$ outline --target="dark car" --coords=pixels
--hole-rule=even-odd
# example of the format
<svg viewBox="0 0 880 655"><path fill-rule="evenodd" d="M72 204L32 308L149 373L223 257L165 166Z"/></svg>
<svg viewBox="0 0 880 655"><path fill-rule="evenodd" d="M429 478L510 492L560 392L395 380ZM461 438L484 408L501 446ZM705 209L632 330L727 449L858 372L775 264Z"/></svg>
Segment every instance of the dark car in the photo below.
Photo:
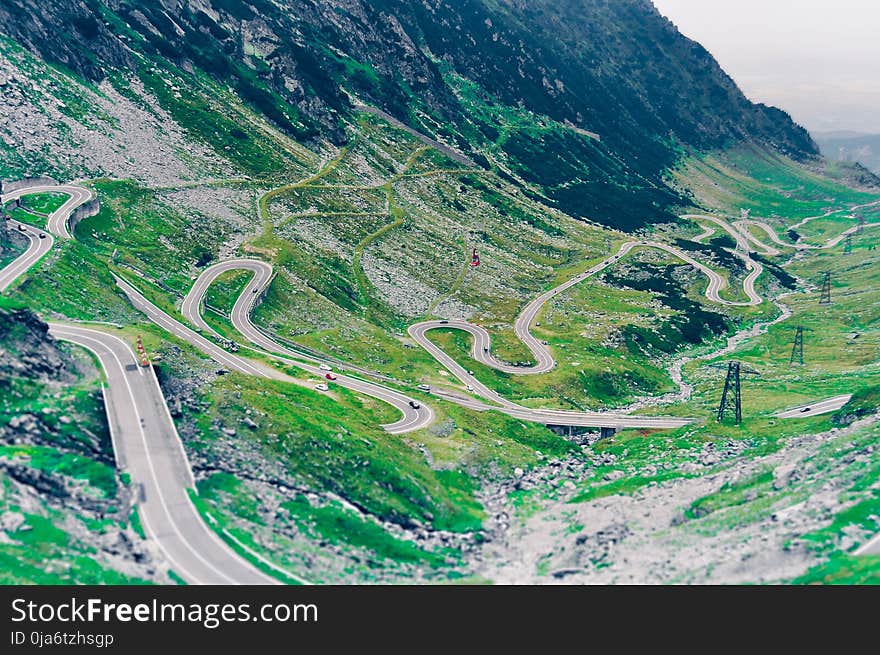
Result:
<svg viewBox="0 0 880 655"><path fill-rule="evenodd" d="M410 407L411 407L416 410L420 408L420 403L417 402L413 400L410 400L409 403Z"/></svg>
<svg viewBox="0 0 880 655"><path fill-rule="evenodd" d="M801 413L805 413L810 411L811 409L811 407L805 407L800 410Z"/></svg>

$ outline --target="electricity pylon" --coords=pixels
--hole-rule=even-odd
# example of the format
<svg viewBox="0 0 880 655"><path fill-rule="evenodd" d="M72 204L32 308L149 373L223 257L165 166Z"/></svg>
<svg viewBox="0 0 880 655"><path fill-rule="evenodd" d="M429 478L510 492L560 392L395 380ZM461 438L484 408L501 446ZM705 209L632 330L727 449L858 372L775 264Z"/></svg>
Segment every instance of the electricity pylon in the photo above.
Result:
<svg viewBox="0 0 880 655"><path fill-rule="evenodd" d="M852 244L852 233L846 235L844 246L844 251L843 249L844 254L851 254L853 249Z"/></svg>
<svg viewBox="0 0 880 655"><path fill-rule="evenodd" d="M823 275L823 280L819 304L832 304L831 293L831 271L826 271Z"/></svg>
<svg viewBox="0 0 880 655"><path fill-rule="evenodd" d="M757 371L738 361L734 360L726 363L727 372L717 415L717 421L721 423L730 412L734 413L734 423L738 425L742 420L742 409L741 376L746 375L760 375ZM725 364L721 363L713 366L717 368L724 368Z"/></svg>
<svg viewBox="0 0 880 655"><path fill-rule="evenodd" d="M797 326L794 342L790 358L789 367L793 366L796 362L803 366L804 362L804 330L803 326Z"/></svg>

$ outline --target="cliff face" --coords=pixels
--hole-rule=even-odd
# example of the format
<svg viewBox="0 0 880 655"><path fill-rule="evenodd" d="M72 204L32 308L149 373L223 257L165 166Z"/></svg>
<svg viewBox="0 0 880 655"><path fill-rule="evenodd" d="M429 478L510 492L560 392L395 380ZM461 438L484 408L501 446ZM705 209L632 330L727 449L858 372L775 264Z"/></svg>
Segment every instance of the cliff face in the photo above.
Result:
<svg viewBox="0 0 880 655"><path fill-rule="evenodd" d="M28 309L0 309L0 479L4 492L0 496L0 555L18 564L0 572L2 583L121 583L133 578L167 583L147 543L129 523L135 500L134 490L121 478L115 466L94 365L85 355L64 349L48 333L48 326ZM47 536L34 548L32 530L41 528Z"/></svg>
<svg viewBox="0 0 880 655"><path fill-rule="evenodd" d="M378 107L420 131L451 143L484 165L497 161L544 199L570 213L626 227L671 216L670 207L684 200L665 186L663 176L684 147L703 151L749 140L802 160L818 154L808 134L780 110L749 102L703 47L681 35L647 0L282 0L8 0L0 9L0 29L24 47L93 81L148 65L203 72L228 87L285 132L302 141L343 143L355 109L352 97ZM548 120L567 129L499 131L498 115L531 112L538 122Z"/></svg>
<svg viewBox="0 0 880 655"><path fill-rule="evenodd" d="M12 250L8 229L7 219L2 209L0 209L0 257L2 257Z"/></svg>
<svg viewBox="0 0 880 655"><path fill-rule="evenodd" d="M48 334L48 326L29 310L25 309L9 310L0 308L0 387L9 386L14 378L23 378L46 383L50 382L69 383L77 380L82 373L75 368L71 369L72 363L66 361L59 351L55 342Z"/></svg>

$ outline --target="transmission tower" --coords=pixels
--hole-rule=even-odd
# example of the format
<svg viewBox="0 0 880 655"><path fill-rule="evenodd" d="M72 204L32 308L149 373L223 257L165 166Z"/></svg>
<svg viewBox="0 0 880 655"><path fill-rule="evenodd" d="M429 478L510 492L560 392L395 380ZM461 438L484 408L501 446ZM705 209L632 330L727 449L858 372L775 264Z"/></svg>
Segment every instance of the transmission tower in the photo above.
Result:
<svg viewBox="0 0 880 655"><path fill-rule="evenodd" d="M823 280L819 304L832 304L831 293L831 274L830 270L823 273Z"/></svg>
<svg viewBox="0 0 880 655"><path fill-rule="evenodd" d="M844 254L851 254L853 249L852 244L852 233L846 235L844 246Z"/></svg>
<svg viewBox="0 0 880 655"><path fill-rule="evenodd" d="M858 216L858 226L856 232L858 234L862 234L864 230L865 223L865 219L863 214L859 213Z"/></svg>
<svg viewBox="0 0 880 655"><path fill-rule="evenodd" d="M735 360L726 363L727 372L717 415L717 421L721 422L732 412L735 418L734 423L738 425L742 420L742 408L741 379L742 375L758 375L757 371ZM725 364L713 365L718 368L725 368Z"/></svg>
<svg viewBox="0 0 880 655"><path fill-rule="evenodd" d="M803 337L804 330L803 326L797 326L794 342L790 358L789 367L793 366L796 362L803 366L804 363L804 341Z"/></svg>

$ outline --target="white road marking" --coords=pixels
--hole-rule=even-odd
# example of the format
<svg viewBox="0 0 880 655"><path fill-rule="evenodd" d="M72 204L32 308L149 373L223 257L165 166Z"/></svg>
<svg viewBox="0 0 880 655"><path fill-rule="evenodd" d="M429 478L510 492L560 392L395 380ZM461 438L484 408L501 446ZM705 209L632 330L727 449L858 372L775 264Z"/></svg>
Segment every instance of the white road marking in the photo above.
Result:
<svg viewBox="0 0 880 655"><path fill-rule="evenodd" d="M581 420L621 421L618 425L642 424L660 420L665 428L686 423L686 419L655 417L635 417L610 413L581 413L558 410L532 410L507 401L480 383L426 338L427 330L448 326L467 331L474 336L475 358L494 368L515 368L514 373L540 373L551 369L555 364L551 354L530 332L529 327L545 303L558 294L609 266L636 246L660 248L680 258L703 272L710 279L705 294L712 301L733 306L757 305L763 302L754 289L754 282L764 269L748 256L750 243L769 254L778 254L779 250L762 243L748 229L748 225L760 228L778 245L798 249L831 248L859 228L854 226L821 246L784 244L766 222L753 220L735 221L733 225L713 216L690 215L685 218L709 220L719 225L737 241L734 254L744 260L749 273L742 283L748 302L725 301L718 293L726 287L726 282L719 274L678 249L659 242L628 242L614 255L533 300L516 319L515 331L535 355L536 363L533 367L511 367L490 357L490 335L481 327L461 322L427 321L410 327L410 334L458 377L501 406L497 407L443 393L444 397L479 411L498 410L528 420ZM53 235L70 239L69 220L75 208L94 197L92 191L73 185L29 187L0 197L0 203L26 194L46 191L68 193L69 199L48 217L46 237L39 239L26 228L25 233L30 242L26 252L0 271L0 291L5 290L53 247ZM117 278L119 284L139 309L160 326L195 345L233 370L263 377L281 377L270 370L261 370L244 358L229 356L220 348L162 312L128 284ZM264 288L271 276L271 266L258 260L237 260L255 273L248 285L233 309L233 320L237 329L256 344L284 355L314 359L307 355L280 346L251 323L249 314L255 301L253 290ZM89 349L103 362L99 353L76 339L102 346L116 362L138 419L138 428L154 486L160 489L136 400L124 367L113 349L95 338L77 332L89 332L116 340L131 354L140 376L146 375L126 343L117 337L93 330L56 325L52 327L62 339L65 331L72 341ZM200 316L202 298L216 274L201 283L198 293L185 299L181 312L201 328L217 335ZM355 378L346 378L347 386L395 405L404 394ZM235 581L202 557L183 535L159 492L159 500L165 514L182 543L200 562L227 581ZM423 406L429 416L426 423L417 411L413 421L406 421L407 409L402 409L405 419L383 427L396 433L417 429L433 419L433 410ZM191 468L153 371L150 373L181 454L190 484L194 486ZM210 529L204 526L188 494L183 492L189 507L211 539L238 563L253 567L235 553ZM807 411L811 414L833 410L846 403L849 398L841 396L816 402ZM170 557L144 513L144 526L171 562L196 582L200 579ZM878 534L855 553L872 552L880 543ZM319 369L291 360L285 360L313 373ZM779 414L802 413L803 406ZM278 582L256 569L252 569L268 581ZM709 236L714 230L706 228L698 238ZM237 262L224 262L212 268L225 265L233 268ZM799 226L816 217L808 217L793 227ZM200 276L191 295L202 280ZM877 205L875 201L860 207ZM880 225L872 222L864 227ZM118 459L114 437L114 453ZM10 221L17 229L18 222Z"/></svg>

